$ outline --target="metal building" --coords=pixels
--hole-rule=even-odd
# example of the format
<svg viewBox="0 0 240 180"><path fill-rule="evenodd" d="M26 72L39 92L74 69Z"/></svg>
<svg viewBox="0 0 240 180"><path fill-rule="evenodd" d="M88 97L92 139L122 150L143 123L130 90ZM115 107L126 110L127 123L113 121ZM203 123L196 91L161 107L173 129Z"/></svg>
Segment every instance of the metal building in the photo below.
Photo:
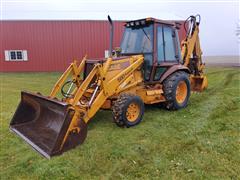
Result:
<svg viewBox="0 0 240 180"><path fill-rule="evenodd" d="M104 57L104 51L109 48L109 25L107 21L91 20L81 20L77 21L0 21L0 72L11 72L54 71L64 71L66 68L73 59L81 60L84 55L87 54L89 58L99 58ZM114 47L120 46L120 41L123 33L124 21L114 21ZM185 34L182 24L179 33L180 40L182 40Z"/></svg>

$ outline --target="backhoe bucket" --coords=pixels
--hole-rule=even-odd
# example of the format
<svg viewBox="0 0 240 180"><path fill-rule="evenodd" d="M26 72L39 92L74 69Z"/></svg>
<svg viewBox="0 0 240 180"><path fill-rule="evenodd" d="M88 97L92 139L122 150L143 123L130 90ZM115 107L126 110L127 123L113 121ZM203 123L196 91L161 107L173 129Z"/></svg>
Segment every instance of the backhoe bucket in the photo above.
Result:
<svg viewBox="0 0 240 180"><path fill-rule="evenodd" d="M57 100L51 99L41 95L27 92L21 92L21 100L17 109L11 121L10 125L10 129L22 138L28 143L36 150L44 156L48 158L62 153L80 144L85 140L87 132L87 126L83 120L79 119L77 124L80 130L76 132L69 132L69 127L73 119L75 111L70 109L68 104Z"/></svg>
<svg viewBox="0 0 240 180"><path fill-rule="evenodd" d="M208 84L207 77L205 76L191 76L190 78L191 86L191 90L194 91L200 92L207 88Z"/></svg>

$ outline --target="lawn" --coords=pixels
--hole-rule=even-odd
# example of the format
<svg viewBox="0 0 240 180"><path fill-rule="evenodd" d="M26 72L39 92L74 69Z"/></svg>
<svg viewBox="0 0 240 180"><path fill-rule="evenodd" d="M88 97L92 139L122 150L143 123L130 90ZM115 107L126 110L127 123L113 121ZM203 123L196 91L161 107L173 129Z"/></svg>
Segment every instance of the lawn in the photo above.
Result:
<svg viewBox="0 0 240 180"><path fill-rule="evenodd" d="M119 128L112 121L111 111L99 111L89 124L88 129L88 136L84 144L74 149L54 158L47 160L40 155L21 139L9 131L9 123L20 99L20 90L38 91L46 95L50 92L52 86L55 82L60 74L56 73L16 73L0 74L1 84L1 97L0 101L1 105L0 136L0 179L74 179L78 178L83 179L152 179L160 177L162 179L240 179L240 70L239 68L217 68L211 67L206 70L209 81L209 88L202 93L193 93L187 108L177 111L170 111L154 106L147 106L142 123L132 128Z"/></svg>

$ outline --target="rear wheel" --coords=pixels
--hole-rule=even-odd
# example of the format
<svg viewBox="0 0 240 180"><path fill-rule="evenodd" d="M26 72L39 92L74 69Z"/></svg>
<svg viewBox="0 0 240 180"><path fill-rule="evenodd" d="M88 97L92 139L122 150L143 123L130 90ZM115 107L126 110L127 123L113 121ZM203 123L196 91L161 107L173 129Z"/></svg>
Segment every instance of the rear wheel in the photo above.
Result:
<svg viewBox="0 0 240 180"><path fill-rule="evenodd" d="M129 127L134 126L140 123L142 120L144 112L144 104L139 96L137 96L130 94L121 94L118 98L114 103L113 108L113 118L116 124L121 127L125 127L123 126Z"/></svg>
<svg viewBox="0 0 240 180"><path fill-rule="evenodd" d="M164 93L165 99L166 97L165 107L170 110L175 110L183 108L187 106L190 95L190 90L191 92L189 77L187 73L182 71L178 71L180 72L176 72L171 75L163 82L163 87Z"/></svg>

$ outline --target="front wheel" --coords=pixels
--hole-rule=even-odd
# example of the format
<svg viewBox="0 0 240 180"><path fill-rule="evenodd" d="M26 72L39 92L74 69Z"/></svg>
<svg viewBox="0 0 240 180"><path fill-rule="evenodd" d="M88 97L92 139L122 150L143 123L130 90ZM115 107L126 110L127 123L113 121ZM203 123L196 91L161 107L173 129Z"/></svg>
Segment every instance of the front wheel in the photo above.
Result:
<svg viewBox="0 0 240 180"><path fill-rule="evenodd" d="M176 72L169 76L163 83L163 87L164 95L166 100L165 105L166 108L170 110L177 110L183 108L187 106L191 91L190 84L189 76L186 72L180 71L178 72Z"/></svg>
<svg viewBox="0 0 240 180"><path fill-rule="evenodd" d="M144 112L144 104L140 97L135 95L129 94L121 94L115 102L113 106L113 118L115 122L118 126L123 127L125 126L128 127L134 126L140 123L142 120Z"/></svg>

